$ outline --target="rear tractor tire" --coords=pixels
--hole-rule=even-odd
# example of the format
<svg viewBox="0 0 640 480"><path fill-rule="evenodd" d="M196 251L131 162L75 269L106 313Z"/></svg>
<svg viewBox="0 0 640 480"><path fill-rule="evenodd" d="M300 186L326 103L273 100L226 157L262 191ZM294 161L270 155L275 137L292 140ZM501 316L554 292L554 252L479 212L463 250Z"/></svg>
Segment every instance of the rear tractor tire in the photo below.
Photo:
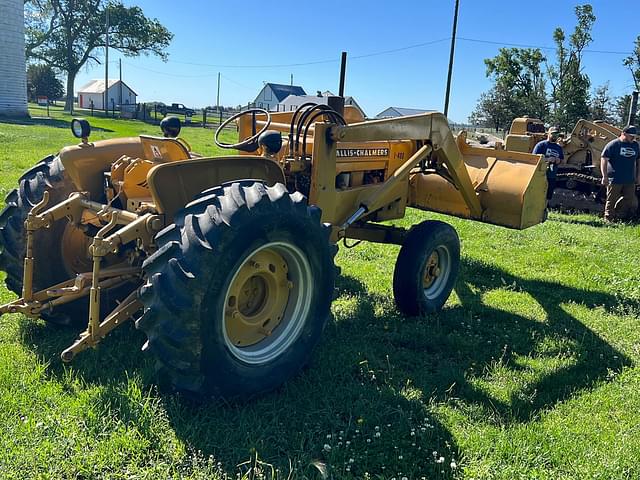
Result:
<svg viewBox="0 0 640 480"><path fill-rule="evenodd" d="M453 227L443 222L437 221L425 221L412 228L407 236L398 256L394 271L393 289L396 306L404 314L410 316L422 316L439 311L447 300L454 286L458 274L460 259L460 244L458 235Z"/></svg>
<svg viewBox="0 0 640 480"><path fill-rule="evenodd" d="M176 215L175 223L159 233L156 239L159 249L142 264L146 282L139 294L146 309L135 325L146 333L148 340L143 348L156 355L160 383L169 383L173 388L202 397L242 399L274 389L294 375L309 361L329 316L335 277L333 258L337 249L329 243L329 226L321 224L319 209L307 206L304 196L299 193L289 194L281 183L270 188L256 181L243 181L205 191Z"/></svg>
<svg viewBox="0 0 640 480"><path fill-rule="evenodd" d="M58 157L48 156L22 175L19 181L19 187L8 194L5 201L5 207L0 214L0 269L6 272L6 286L20 297L22 293L23 277L23 265L26 249L26 234L24 223L30 210L42 200L45 191L49 192L48 208L66 199L76 189L64 171L64 167ZM51 228L38 230L34 235L34 254L35 258L34 279L34 291L38 291L74 277L76 273L91 270L91 263L86 254L90 240L82 232L65 221L57 221ZM88 301L79 300L58 307L53 311L43 311L39 316L52 323L66 325L87 323Z"/></svg>

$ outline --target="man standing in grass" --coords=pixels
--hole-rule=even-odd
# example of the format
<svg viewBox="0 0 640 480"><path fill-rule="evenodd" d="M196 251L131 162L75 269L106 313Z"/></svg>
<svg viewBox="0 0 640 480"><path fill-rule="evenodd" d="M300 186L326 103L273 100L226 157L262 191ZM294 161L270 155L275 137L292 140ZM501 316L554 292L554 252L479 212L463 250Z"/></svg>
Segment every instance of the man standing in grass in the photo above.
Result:
<svg viewBox="0 0 640 480"><path fill-rule="evenodd" d="M548 183L547 200L548 201L552 198L556 182L557 166L564 158L562 147L557 143L559 135L559 129L556 127L550 127L547 136L547 140L540 141L535 146L532 153L535 154L542 154L547 164L547 172L546 174Z"/></svg>
<svg viewBox="0 0 640 480"><path fill-rule="evenodd" d="M628 125L623 130L620 137L608 143L603 151L601 161L602 184L606 187L605 221L626 220L636 212L638 205L635 190L636 184L640 183L640 147L635 140L637 132L636 126Z"/></svg>

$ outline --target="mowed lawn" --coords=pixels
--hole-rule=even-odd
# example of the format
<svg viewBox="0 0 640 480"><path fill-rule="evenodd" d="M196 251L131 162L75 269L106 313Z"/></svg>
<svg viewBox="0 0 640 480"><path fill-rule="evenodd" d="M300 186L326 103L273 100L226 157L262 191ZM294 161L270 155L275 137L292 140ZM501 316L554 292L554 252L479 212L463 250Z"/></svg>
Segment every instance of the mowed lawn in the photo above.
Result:
<svg viewBox="0 0 640 480"><path fill-rule="evenodd" d="M442 313L425 318L402 318L394 307L391 281L398 247L364 243L352 249L341 248L336 260L342 270L330 321L309 368L275 392L245 404L196 404L154 386L153 359L139 350L146 338L129 322L104 340L98 349L85 352L67 366L58 356L78 333L15 315L0 317L0 478L137 478L330 478L413 479L472 478L533 479L640 479L640 226L606 225L596 216L552 213L546 223L521 232L412 210L398 225L408 226L433 217L455 225L462 242L461 272L455 290ZM53 119L36 118L44 112L34 109L32 121L0 121L0 205L23 171L48 154L75 142L68 128L70 118L55 110ZM94 118L92 139L158 133L158 127L137 122ZM200 153L215 154L212 129L184 128L182 136ZM0 303L16 298L1 284Z"/></svg>

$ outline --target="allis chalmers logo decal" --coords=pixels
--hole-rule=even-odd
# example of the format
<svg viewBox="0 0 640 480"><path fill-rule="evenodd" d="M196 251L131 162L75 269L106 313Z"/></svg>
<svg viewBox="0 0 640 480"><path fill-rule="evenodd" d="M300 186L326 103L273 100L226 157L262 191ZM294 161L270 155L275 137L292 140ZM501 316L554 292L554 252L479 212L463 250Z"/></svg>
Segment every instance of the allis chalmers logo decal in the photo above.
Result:
<svg viewBox="0 0 640 480"><path fill-rule="evenodd" d="M389 154L389 148L365 148L361 149L353 148L338 148L336 152L336 157L387 157Z"/></svg>

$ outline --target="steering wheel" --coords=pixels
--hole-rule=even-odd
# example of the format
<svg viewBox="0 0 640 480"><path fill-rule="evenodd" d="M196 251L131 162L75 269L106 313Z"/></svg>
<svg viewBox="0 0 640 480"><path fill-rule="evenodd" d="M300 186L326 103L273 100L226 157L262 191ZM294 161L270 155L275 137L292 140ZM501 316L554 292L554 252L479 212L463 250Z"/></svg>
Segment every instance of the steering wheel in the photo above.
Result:
<svg viewBox="0 0 640 480"><path fill-rule="evenodd" d="M230 117L221 124L216 130L214 140L217 146L228 149L236 149L246 151L254 151L257 147L257 140L260 135L268 129L271 123L271 115L267 110L260 108L253 108L238 113ZM225 127L233 121L245 115L252 115L253 119L252 125L253 127L253 135L240 142L233 144L222 143L219 139L219 135ZM256 114L266 114L266 121L264 126L256 133Z"/></svg>

